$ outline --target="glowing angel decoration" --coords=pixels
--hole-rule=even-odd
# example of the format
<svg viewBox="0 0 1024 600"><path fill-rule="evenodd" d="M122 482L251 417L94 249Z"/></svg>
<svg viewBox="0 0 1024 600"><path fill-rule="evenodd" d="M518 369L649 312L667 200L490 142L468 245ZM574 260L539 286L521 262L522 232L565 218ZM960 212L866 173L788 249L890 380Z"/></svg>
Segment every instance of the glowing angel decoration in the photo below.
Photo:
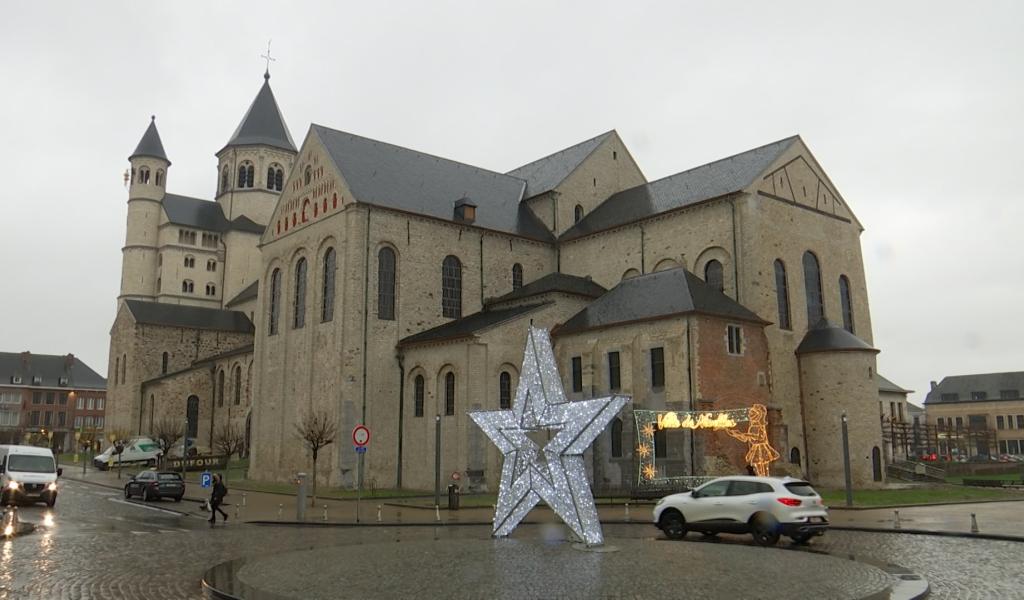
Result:
<svg viewBox="0 0 1024 600"><path fill-rule="evenodd" d="M725 433L738 440L750 444L745 459L754 469L757 476L769 476L769 464L780 457L779 453L771 446L768 440L766 417L767 413L766 406L759 404L754 404L749 410L749 427L745 433L729 429Z"/></svg>

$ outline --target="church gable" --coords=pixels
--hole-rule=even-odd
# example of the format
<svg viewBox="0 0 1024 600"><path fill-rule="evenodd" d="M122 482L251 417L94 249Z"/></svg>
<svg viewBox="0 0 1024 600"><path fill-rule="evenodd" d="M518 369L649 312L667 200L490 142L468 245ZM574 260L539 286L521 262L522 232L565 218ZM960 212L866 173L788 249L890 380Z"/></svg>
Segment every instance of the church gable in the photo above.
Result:
<svg viewBox="0 0 1024 600"><path fill-rule="evenodd" d="M804 143L799 139L763 173L756 183L756 190L759 195L780 200L853 222L860 226L859 222Z"/></svg>
<svg viewBox="0 0 1024 600"><path fill-rule="evenodd" d="M268 225L262 239L263 244L269 243L339 212L345 205L353 202L352 195L347 184L326 151L316 129L312 127L303 144Z"/></svg>

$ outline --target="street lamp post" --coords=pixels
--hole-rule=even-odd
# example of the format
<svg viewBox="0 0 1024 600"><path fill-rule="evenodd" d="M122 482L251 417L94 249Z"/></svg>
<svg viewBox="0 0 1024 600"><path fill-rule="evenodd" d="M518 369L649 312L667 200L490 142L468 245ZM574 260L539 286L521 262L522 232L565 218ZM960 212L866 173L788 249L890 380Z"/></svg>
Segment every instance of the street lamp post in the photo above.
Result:
<svg viewBox="0 0 1024 600"><path fill-rule="evenodd" d="M441 418L439 414L435 416L435 489L434 491L435 507L439 506L440 502L441 458L440 448L441 440Z"/></svg>
<svg viewBox="0 0 1024 600"><path fill-rule="evenodd" d="M848 418L845 409L841 416L842 443L843 453L843 458L845 485L845 499L847 507L851 507L853 503L853 495L849 447L848 432Z"/></svg>

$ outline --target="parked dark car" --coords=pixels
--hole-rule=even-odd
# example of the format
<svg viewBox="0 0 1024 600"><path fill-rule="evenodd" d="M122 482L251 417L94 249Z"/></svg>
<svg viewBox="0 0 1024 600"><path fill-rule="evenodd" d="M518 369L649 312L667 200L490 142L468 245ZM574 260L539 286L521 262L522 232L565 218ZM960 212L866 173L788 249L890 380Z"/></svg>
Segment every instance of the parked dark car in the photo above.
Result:
<svg viewBox="0 0 1024 600"><path fill-rule="evenodd" d="M130 498L134 496L140 496L144 501L157 500L164 498L172 498L176 502L181 502L185 492L185 485L179 473L171 471L154 471L142 471L134 476L125 486L124 490L125 498Z"/></svg>

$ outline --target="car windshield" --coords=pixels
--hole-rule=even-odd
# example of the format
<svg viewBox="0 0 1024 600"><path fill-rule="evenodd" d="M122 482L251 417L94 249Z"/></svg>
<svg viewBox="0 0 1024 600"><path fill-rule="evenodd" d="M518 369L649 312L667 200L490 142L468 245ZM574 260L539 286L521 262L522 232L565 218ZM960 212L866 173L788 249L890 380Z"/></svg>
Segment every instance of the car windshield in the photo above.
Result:
<svg viewBox="0 0 1024 600"><path fill-rule="evenodd" d="M159 450L159 446L154 443L141 443L137 446L139 450L146 452L153 452Z"/></svg>
<svg viewBox="0 0 1024 600"><path fill-rule="evenodd" d="M785 487L792 493L799 496L813 496L817 495L816 491L811 486L811 485L805 482L795 482L793 483L786 483Z"/></svg>
<svg viewBox="0 0 1024 600"><path fill-rule="evenodd" d="M8 470L18 472L45 473L51 473L55 472L54 460L51 456L31 455L21 455L15 454L8 457Z"/></svg>
<svg viewBox="0 0 1024 600"><path fill-rule="evenodd" d="M181 479L180 475L176 473L160 473L157 478L161 481L180 481Z"/></svg>

